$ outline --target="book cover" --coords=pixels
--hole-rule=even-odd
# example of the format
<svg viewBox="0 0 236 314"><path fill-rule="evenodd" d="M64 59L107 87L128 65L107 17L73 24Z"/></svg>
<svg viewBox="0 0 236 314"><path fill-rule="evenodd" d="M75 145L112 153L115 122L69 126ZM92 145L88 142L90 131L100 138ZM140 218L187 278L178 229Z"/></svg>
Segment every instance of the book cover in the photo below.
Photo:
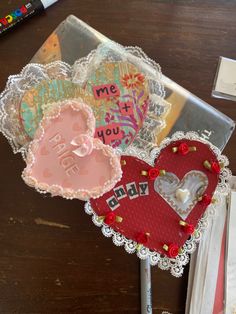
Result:
<svg viewBox="0 0 236 314"><path fill-rule="evenodd" d="M166 136L171 135L177 131L195 131L201 134L201 136L209 140L220 149L223 150L233 131L235 125L233 121L229 118L170 79L163 75L162 79L166 92L165 100L171 104L171 108L169 113L166 118L166 125L157 136L157 145ZM63 21L49 37L31 60L31 62L41 63L45 64L53 61L60 60L64 61L72 65L78 59L86 56L93 50L97 48L99 44L110 41L109 39L73 15L70 15L67 19Z"/></svg>

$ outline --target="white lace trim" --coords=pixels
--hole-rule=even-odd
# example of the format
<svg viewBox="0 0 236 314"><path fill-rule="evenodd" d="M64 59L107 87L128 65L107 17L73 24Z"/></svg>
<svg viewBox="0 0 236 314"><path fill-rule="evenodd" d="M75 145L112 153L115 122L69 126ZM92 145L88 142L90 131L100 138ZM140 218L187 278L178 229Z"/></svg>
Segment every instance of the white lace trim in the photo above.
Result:
<svg viewBox="0 0 236 314"><path fill-rule="evenodd" d="M149 95L150 99L148 112L142 127L135 138L133 145L139 148L146 150L150 148L150 143L155 144L157 136L166 125L165 119L170 110L171 104L164 100L165 94L164 86L162 80L162 74L160 65L146 55L141 48L136 46L134 47L130 46L124 47L117 43L110 41L109 42L100 44L96 49L91 51L87 56L78 60L74 63L72 77L72 81L81 85L82 87L84 85L90 73L100 65L105 62L126 61L132 63L146 75L149 83Z"/></svg>
<svg viewBox="0 0 236 314"><path fill-rule="evenodd" d="M144 246L137 250L138 243L127 238L104 223L98 217L91 206L90 202L85 203L85 212L90 215L92 215L92 220L96 226L100 227L105 237L112 237L113 243L117 246L123 246L128 253L136 253L140 259L144 259L149 258L151 265L158 265L158 267L164 270L170 270L171 274L176 277L182 276L184 268L183 268L189 261L189 254L191 254L195 251L197 244L201 239L203 232L208 227L208 221L211 217L216 215L224 198L230 191L229 183L228 183L231 176L231 172L227 167L229 162L227 157L221 154L220 150L208 141L202 138L195 132L190 132L186 133L182 132L177 132L170 138L166 138L159 147L155 147L149 155L146 151L139 150L135 147L130 147L125 154L137 157L140 159L153 166L156 158L159 154L161 150L172 142L177 140L186 139L199 141L209 145L209 146L215 154L219 163L225 164L220 173L219 182L215 191L214 198L217 201L213 204L209 205L203 216L198 223L194 233L185 243L182 248L182 252L175 258L170 258L152 250Z"/></svg>
<svg viewBox="0 0 236 314"><path fill-rule="evenodd" d="M26 65L18 75L13 75L9 76L5 89L0 95L0 130L3 134L8 140L12 148L14 153L21 152L24 158L27 150L28 143L24 143L24 135L22 130L22 141L19 140L20 129L19 128L19 122L17 108L25 92L30 89L44 80L62 79L71 80L72 67L66 63L61 61L56 61L51 63L44 65L33 63Z"/></svg>
<svg viewBox="0 0 236 314"><path fill-rule="evenodd" d="M165 122L165 118L169 111L171 105L164 100L165 95L164 86L162 82L162 75L160 66L146 55L140 47L125 47L113 42L109 42L109 44L101 44L94 50L89 53L87 57L82 58L76 61L73 66L61 61L57 61L44 65L34 63L26 65L18 75L13 75L9 76L5 89L0 95L0 130L8 140L12 148L14 153L21 152L24 158L27 151L29 142L26 134L19 124L18 113L17 109L24 93L44 80L61 79L71 80L76 83L82 86L85 82L89 72L96 67L102 62L111 61L127 61L134 64L138 68L145 73L149 81L149 90L150 100L148 112L142 127L139 131L133 143L136 147L146 150L151 148L156 142L156 138L159 132L166 126Z"/></svg>

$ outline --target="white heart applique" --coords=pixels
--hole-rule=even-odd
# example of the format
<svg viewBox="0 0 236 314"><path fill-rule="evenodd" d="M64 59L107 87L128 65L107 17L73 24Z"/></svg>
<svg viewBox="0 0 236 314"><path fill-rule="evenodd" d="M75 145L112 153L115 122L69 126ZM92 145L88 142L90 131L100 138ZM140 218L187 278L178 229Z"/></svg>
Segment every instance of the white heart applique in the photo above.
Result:
<svg viewBox="0 0 236 314"><path fill-rule="evenodd" d="M163 199L167 202L180 217L185 220L198 201L198 197L202 195L205 191L208 185L208 178L204 173L200 171L193 170L184 175L181 181L174 173L169 173L167 172L165 176L158 176L154 183L154 187L155 191L161 195Z"/></svg>
<svg viewBox="0 0 236 314"><path fill-rule="evenodd" d="M179 188L178 190L177 188L176 195L177 200L178 200L184 204L189 199L190 195L190 191L187 189L183 189Z"/></svg>

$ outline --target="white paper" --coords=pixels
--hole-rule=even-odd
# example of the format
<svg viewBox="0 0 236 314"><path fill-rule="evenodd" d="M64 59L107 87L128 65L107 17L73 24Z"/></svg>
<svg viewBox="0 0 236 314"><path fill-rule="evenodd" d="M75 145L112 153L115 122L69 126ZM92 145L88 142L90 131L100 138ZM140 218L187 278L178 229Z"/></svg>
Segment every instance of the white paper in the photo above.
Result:
<svg viewBox="0 0 236 314"><path fill-rule="evenodd" d="M215 84L215 88L213 89L217 92L222 93L233 96L236 96L236 61L228 58L221 57L218 71L218 75Z"/></svg>
<svg viewBox="0 0 236 314"><path fill-rule="evenodd" d="M227 244L227 248L226 271L226 283L225 296L226 300L225 305L225 314L231 314L236 313L236 191L231 191L231 197L228 216L228 225Z"/></svg>
<svg viewBox="0 0 236 314"><path fill-rule="evenodd" d="M191 262L190 268L191 272L191 284L189 281L188 290L188 295L185 313L188 314L212 314L214 306L216 286L218 277L218 271L221 249L222 239L226 218L226 199L224 199L222 203L217 206L217 211L216 216L209 220L209 224L202 237L196 254Z"/></svg>

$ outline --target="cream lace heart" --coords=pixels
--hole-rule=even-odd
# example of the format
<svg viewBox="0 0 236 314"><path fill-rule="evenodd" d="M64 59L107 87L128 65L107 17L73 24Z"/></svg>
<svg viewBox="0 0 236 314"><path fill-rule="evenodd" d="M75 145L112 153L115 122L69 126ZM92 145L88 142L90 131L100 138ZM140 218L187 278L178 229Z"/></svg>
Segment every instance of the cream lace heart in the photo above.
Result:
<svg viewBox="0 0 236 314"><path fill-rule="evenodd" d="M182 219L186 219L190 213L197 203L197 198L204 193L208 185L208 178L204 173L200 171L193 170L184 175L181 181L174 173L168 173L164 176L157 177L154 183L154 188L156 192L160 194L165 201L169 204Z"/></svg>

